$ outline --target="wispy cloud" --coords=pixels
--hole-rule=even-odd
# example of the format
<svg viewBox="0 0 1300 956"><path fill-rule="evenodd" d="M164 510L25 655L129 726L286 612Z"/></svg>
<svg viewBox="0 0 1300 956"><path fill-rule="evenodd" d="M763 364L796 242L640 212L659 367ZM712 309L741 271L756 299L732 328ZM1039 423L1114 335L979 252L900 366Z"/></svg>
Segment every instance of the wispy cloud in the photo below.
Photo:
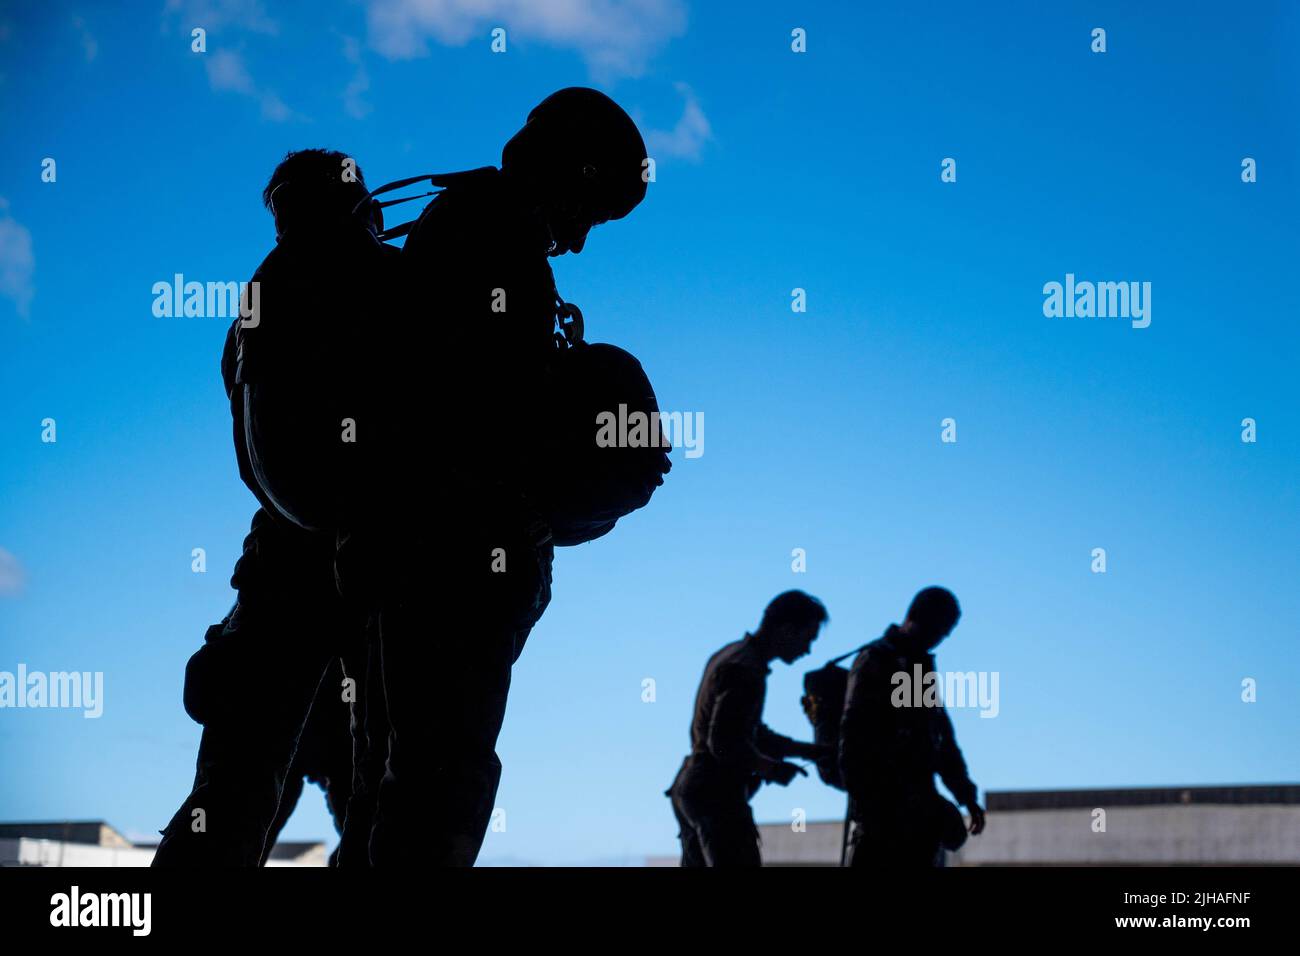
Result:
<svg viewBox="0 0 1300 956"><path fill-rule="evenodd" d="M9 202L0 196L0 296L13 300L17 313L26 320L30 315L30 305L35 293L33 282L35 262L30 231L14 219L8 212Z"/></svg>
<svg viewBox="0 0 1300 956"><path fill-rule="evenodd" d="M274 36L279 34L279 25L266 12L261 0L167 0L164 11L163 26L188 35L194 28L201 28L210 34L213 30L224 31L227 36L248 33ZM259 104L262 117L275 123L301 118L275 91L264 87L255 80L246 63L243 50L227 46L214 46L214 37L208 35L208 51L202 54L210 86L214 91L235 93L252 99Z"/></svg>
<svg viewBox="0 0 1300 956"><path fill-rule="evenodd" d="M683 113L671 130L649 129L645 137L649 154L656 159L674 158L698 161L704 146L712 137L711 125L691 88L686 83L678 82L674 86L684 99Z"/></svg>
<svg viewBox="0 0 1300 956"><path fill-rule="evenodd" d="M294 118L295 114L275 92L262 89L255 83L246 66L242 53L234 50L220 49L206 53L205 66L211 88L216 91L234 92L257 100L261 107L262 117L272 121L281 122Z"/></svg>
<svg viewBox="0 0 1300 956"><path fill-rule="evenodd" d="M14 31L11 23L4 19L0 19L0 47L7 47L13 38ZM0 50L0 63L10 62L16 58L11 50ZM7 80L6 72L0 71L0 88L3 88Z"/></svg>
<svg viewBox="0 0 1300 956"><path fill-rule="evenodd" d="M370 86L369 76L362 59L361 43L354 37L343 36L343 56L354 68L354 74L342 93L344 109L347 115L356 119L364 119L372 110L372 106L363 98Z"/></svg>
<svg viewBox="0 0 1300 956"><path fill-rule="evenodd" d="M208 31L228 27L233 27L249 32L276 36L279 31L278 23L267 14L262 0L167 0L164 10L164 20L187 33L197 26Z"/></svg>
<svg viewBox="0 0 1300 956"><path fill-rule="evenodd" d="M509 39L535 40L580 51L595 77L640 76L649 60L667 41L685 32L686 12L682 0L477 0L370 0L367 12L370 45L389 59L410 59L428 54L427 40L449 45L463 45L478 36L486 43L492 27L505 27Z"/></svg>
<svg viewBox="0 0 1300 956"><path fill-rule="evenodd" d="M10 552L0 547L0 597L18 596L23 590L26 582L26 573L17 558Z"/></svg>
<svg viewBox="0 0 1300 956"><path fill-rule="evenodd" d="M87 63L91 62L96 58L98 50L98 43L96 38L87 28L84 18L75 14L72 18L72 26L78 32L84 55Z"/></svg>

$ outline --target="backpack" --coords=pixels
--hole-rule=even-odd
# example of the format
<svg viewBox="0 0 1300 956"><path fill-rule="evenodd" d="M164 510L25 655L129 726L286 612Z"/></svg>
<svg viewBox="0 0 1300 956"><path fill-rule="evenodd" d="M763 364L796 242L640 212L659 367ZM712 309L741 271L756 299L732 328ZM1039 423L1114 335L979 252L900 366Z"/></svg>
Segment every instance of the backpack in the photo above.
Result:
<svg viewBox="0 0 1300 956"><path fill-rule="evenodd" d="M520 477L521 490L550 527L553 544L572 547L608 534L620 518L645 506L671 467L653 386L637 358L612 344L586 342L582 310L561 298L551 279L551 289L555 302L553 349L544 359L543 390L537 407L525 411L538 412L546 430L539 457ZM411 177L375 188L354 212L365 214L364 204L372 203L380 218L385 207L442 193L430 192L381 202L374 197L425 182L442 189L497 172L492 166L476 170ZM624 434L615 430L616 441L610 444L610 430L597 427L610 416L628 418L637 413L650 425L635 444L623 441ZM409 234L419 218L381 231L379 239L385 242ZM430 281L423 273L418 281Z"/></svg>
<svg viewBox="0 0 1300 956"><path fill-rule="evenodd" d="M833 659L822 667L805 674L803 682L805 695L801 702L813 726L815 743L833 748L828 756L817 761L818 774L826 784L841 790L845 789L838 766L838 745L850 671L840 666L840 662L859 654L867 645L863 646Z"/></svg>
<svg viewBox="0 0 1300 956"><path fill-rule="evenodd" d="M366 468L361 455L368 446L339 440L346 419L368 421L367 397L351 371L367 359L358 353L366 344L349 333L359 321L383 317L387 310L381 295L396 278L395 250L383 246L364 224L347 219L283 237L255 272L247 294L259 303L249 321L239 318L232 323L223 360L223 375L234 418L234 438L241 477L269 513L307 530L331 532L342 526Z"/></svg>

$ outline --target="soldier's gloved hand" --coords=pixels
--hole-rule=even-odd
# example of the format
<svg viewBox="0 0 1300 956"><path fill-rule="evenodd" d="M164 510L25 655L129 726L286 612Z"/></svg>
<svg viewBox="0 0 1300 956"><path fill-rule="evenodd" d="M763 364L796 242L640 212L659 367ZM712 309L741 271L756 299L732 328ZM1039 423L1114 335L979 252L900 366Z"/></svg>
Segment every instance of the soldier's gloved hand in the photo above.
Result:
<svg viewBox="0 0 1300 956"><path fill-rule="evenodd" d="M969 830L972 835L979 835L985 828L985 812L976 802L972 801L967 807L971 817L971 822Z"/></svg>
<svg viewBox="0 0 1300 956"><path fill-rule="evenodd" d="M797 775L807 776L807 772L801 767L796 764L785 761L772 761L762 772L763 779L768 782L786 786L794 780Z"/></svg>

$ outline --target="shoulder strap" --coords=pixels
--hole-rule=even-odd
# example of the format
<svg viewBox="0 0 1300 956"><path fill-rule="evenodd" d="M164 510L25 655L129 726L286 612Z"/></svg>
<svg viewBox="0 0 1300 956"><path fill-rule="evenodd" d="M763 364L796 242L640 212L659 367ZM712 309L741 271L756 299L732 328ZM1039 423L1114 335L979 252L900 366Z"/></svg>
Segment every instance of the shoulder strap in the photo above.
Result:
<svg viewBox="0 0 1300 956"><path fill-rule="evenodd" d="M352 210L353 217L361 217L369 204L377 205L380 210L403 203L436 195L449 187L498 174L499 170L492 165L474 169L442 174L424 174L387 183L370 191ZM578 306L564 300L555 287L553 273L550 280L556 301L556 320L558 329L555 333L556 346L560 351L584 343L585 327L584 318ZM375 197L412 186L426 181L437 189L395 199L378 201ZM379 241L383 242L406 235L414 228L417 219L388 228L378 234Z"/></svg>
<svg viewBox="0 0 1300 956"><path fill-rule="evenodd" d="M353 216L360 216L365 208L373 203L381 209L411 201L437 195L439 190L493 173L497 173L496 167L487 166L469 170L439 174L425 174L407 178L385 184L369 192L353 209ZM385 193L409 187L422 182L427 182L438 189L400 198L376 202L375 197ZM383 241L406 235L413 228L416 219L382 231L378 238Z"/></svg>
<svg viewBox="0 0 1300 956"><path fill-rule="evenodd" d="M848 658L857 655L875 640L866 643L857 648L835 658L828 662L826 666L830 666L835 665Z"/></svg>

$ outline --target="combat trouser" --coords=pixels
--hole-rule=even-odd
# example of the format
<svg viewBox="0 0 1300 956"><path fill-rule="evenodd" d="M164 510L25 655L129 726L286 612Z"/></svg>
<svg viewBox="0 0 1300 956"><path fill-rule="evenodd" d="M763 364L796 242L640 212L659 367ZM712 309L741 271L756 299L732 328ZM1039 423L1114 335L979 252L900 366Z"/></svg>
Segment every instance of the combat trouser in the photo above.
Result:
<svg viewBox="0 0 1300 956"><path fill-rule="evenodd" d="M471 866L478 855L492 815L502 767L494 748L505 714L512 669L531 630L550 602L553 549L546 529L536 522L499 531L466 530L439 541L435 555L407 555L396 595L385 600L379 618L379 655L388 721L387 759L377 798L369 858L375 866Z"/></svg>
<svg viewBox="0 0 1300 956"><path fill-rule="evenodd" d="M854 799L855 814L844 866L858 867L919 868L943 867L945 860L945 851L958 849L965 841L965 826L959 810L936 790L931 782Z"/></svg>
<svg viewBox="0 0 1300 956"><path fill-rule="evenodd" d="M336 853L336 864L342 867L370 867L369 848L379 784L384 772L389 730L380 663L377 635L372 626L365 644L354 654L345 654L342 664L347 675L356 681L357 694L351 709L352 761L352 781L345 811L342 838Z"/></svg>
<svg viewBox="0 0 1300 956"><path fill-rule="evenodd" d="M342 837L346 813L352 802L354 786L352 734L349 721L351 705L344 691L345 670L341 659L336 659L328 665L299 736L281 791L276 815L266 834L263 857L265 862L297 805L307 782L323 789L327 807L338 834ZM337 866L338 846L329 862Z"/></svg>
<svg viewBox="0 0 1300 956"><path fill-rule="evenodd" d="M186 666L186 709L203 725L193 790L166 827L152 865L159 866L258 866L265 857L267 832L275 821L282 792L302 728L332 656L324 646L317 653L307 641L303 660L285 653L285 648L268 646L267 634L253 633L233 621L209 629L207 642ZM266 682L265 691L249 686Z"/></svg>
<svg viewBox="0 0 1300 956"><path fill-rule="evenodd" d="M760 839L749 801L753 789L744 780L720 774L716 767L700 766L702 758L693 755L687 759L668 793L679 827L683 867L761 867Z"/></svg>

